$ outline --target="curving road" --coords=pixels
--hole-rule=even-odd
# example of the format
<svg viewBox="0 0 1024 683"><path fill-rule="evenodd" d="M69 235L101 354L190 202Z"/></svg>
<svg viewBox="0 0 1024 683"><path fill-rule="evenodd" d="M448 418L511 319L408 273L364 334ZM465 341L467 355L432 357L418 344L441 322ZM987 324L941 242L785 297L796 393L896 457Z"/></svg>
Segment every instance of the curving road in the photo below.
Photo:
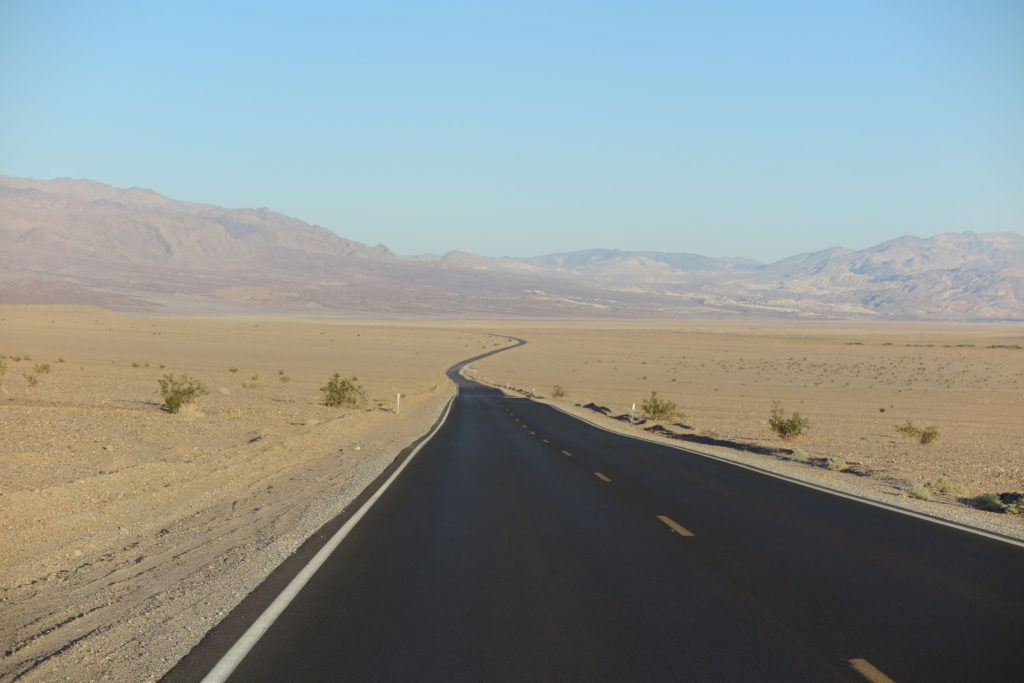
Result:
<svg viewBox="0 0 1024 683"><path fill-rule="evenodd" d="M447 419L238 663L230 681L864 681L1018 680L1024 658L1024 547L833 495L674 448L602 431L542 404L507 396L457 375L468 360L448 372L460 388ZM357 506L328 527L276 572L166 677L167 681L200 680Z"/></svg>

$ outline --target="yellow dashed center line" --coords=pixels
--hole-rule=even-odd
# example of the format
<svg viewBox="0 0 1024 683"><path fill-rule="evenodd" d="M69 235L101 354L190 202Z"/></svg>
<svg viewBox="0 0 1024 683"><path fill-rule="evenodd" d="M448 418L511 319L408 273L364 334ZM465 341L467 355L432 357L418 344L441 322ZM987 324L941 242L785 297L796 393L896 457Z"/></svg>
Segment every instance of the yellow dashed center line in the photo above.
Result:
<svg viewBox="0 0 1024 683"><path fill-rule="evenodd" d="M549 445L550 441L546 439L542 439L542 442Z"/></svg>
<svg viewBox="0 0 1024 683"><path fill-rule="evenodd" d="M848 660L853 669L866 679L874 683L894 683L893 679L891 679L866 660L861 658Z"/></svg>
<svg viewBox="0 0 1024 683"><path fill-rule="evenodd" d="M611 479L607 477L607 476L600 472L594 472L595 476L596 476L600 479L606 482L611 482Z"/></svg>
<svg viewBox="0 0 1024 683"><path fill-rule="evenodd" d="M531 430L530 433L532 435L536 435L536 433L535 432Z"/></svg>
<svg viewBox="0 0 1024 683"><path fill-rule="evenodd" d="M565 450L561 450L562 454L566 456L571 457L572 455L571 453Z"/></svg>
<svg viewBox="0 0 1024 683"><path fill-rule="evenodd" d="M682 536L689 537L695 536L694 534L667 516L660 516L659 514L658 519Z"/></svg>

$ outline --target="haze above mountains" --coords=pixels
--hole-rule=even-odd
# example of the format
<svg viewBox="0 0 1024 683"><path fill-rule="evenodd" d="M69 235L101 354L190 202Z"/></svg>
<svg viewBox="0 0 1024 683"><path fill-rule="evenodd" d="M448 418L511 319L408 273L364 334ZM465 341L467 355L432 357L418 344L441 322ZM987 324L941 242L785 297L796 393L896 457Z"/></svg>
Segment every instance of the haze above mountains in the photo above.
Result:
<svg viewBox="0 0 1024 683"><path fill-rule="evenodd" d="M442 255L398 256L382 245L370 246L344 239L329 230L265 209L234 209L169 199L151 190L118 188L87 180L59 179L45 181L0 176L0 303L90 303L126 312L178 314L254 313L373 317L719 317L757 316L964 320L1024 320L1024 238L1015 233L949 233L926 239L904 236L861 251L838 248L797 255L768 265L746 259L710 258L693 254L594 249L526 258L494 258L458 251Z"/></svg>

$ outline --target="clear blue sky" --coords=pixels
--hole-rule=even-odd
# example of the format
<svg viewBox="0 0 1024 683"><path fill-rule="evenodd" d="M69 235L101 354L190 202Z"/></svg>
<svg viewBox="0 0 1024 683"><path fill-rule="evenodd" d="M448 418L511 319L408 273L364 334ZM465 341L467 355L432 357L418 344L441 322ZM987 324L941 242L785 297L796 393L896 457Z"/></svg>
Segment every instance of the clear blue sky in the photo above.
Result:
<svg viewBox="0 0 1024 683"><path fill-rule="evenodd" d="M464 249L490 255L529 255L594 247L649 249L771 260L832 245L861 248L907 233L927 236L948 231L1024 231L1024 4L1018 0L663 2L170 2L64 2L0 0L0 174L35 177L85 177L120 186L147 186L171 197L235 207L270 207L360 241L385 244L400 254Z"/></svg>

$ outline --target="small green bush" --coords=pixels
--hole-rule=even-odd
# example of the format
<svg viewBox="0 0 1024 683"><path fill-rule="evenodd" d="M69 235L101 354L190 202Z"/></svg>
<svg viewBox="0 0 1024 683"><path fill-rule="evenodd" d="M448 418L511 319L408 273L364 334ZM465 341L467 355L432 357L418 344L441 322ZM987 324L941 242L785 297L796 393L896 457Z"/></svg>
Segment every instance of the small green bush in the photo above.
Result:
<svg viewBox="0 0 1024 683"><path fill-rule="evenodd" d="M904 492L911 497L923 500L932 500L931 491L927 485L919 484L915 484L905 488Z"/></svg>
<svg viewBox="0 0 1024 683"><path fill-rule="evenodd" d="M34 366L33 371L36 374L46 374L51 372L51 366L47 363L41 363Z"/></svg>
<svg viewBox="0 0 1024 683"><path fill-rule="evenodd" d="M0 385L2 385L3 378L7 371L7 365L5 361L0 360Z"/></svg>
<svg viewBox="0 0 1024 683"><path fill-rule="evenodd" d="M27 373L23 373L24 378L30 387L34 387L38 385L38 377L34 374Z"/></svg>
<svg viewBox="0 0 1024 683"><path fill-rule="evenodd" d="M329 380L327 384L320 389L324 394L324 404L328 406L354 406L366 402L366 392L357 382L357 377L343 378L336 372Z"/></svg>
<svg viewBox="0 0 1024 683"><path fill-rule="evenodd" d="M924 484L930 491L938 493L947 493L953 495L964 495L967 491L966 487L961 483L951 479L944 475L939 477Z"/></svg>
<svg viewBox="0 0 1024 683"><path fill-rule="evenodd" d="M659 397L655 391L652 391L650 397L641 402L641 408L643 413L652 419L661 420L669 419L675 416L682 418L682 413L677 409L677 405L672 401Z"/></svg>
<svg viewBox="0 0 1024 683"><path fill-rule="evenodd" d="M969 501L972 506L978 509L993 512L1005 512L1007 508L998 495L993 493L987 493L976 496Z"/></svg>
<svg viewBox="0 0 1024 683"><path fill-rule="evenodd" d="M788 457L792 460L799 462L806 462L809 460L809 456L807 452L802 449L797 447L792 449L791 455Z"/></svg>
<svg viewBox="0 0 1024 683"><path fill-rule="evenodd" d="M552 392L552 396L555 398L565 398L568 394L566 390L560 385L555 385Z"/></svg>
<svg viewBox="0 0 1024 683"><path fill-rule="evenodd" d="M778 401L773 401L769 420L769 424L772 430L782 439L787 440L803 435L809 429L810 425L809 421L797 412L793 412L789 418L785 417L784 411Z"/></svg>
<svg viewBox="0 0 1024 683"><path fill-rule="evenodd" d="M908 419L904 425L894 425L894 428L897 432L909 437L918 440L921 444L926 445L935 441L939 436L939 432L936 427L932 426L923 429L917 427Z"/></svg>
<svg viewBox="0 0 1024 683"><path fill-rule="evenodd" d="M178 413L183 405L196 401L199 397L208 393L206 387L198 380L185 375L177 378L172 374L167 374L158 381L167 412Z"/></svg>
<svg viewBox="0 0 1024 683"><path fill-rule="evenodd" d="M236 367L231 367L230 369L229 367L229 372L233 373L237 373L238 372L238 368Z"/></svg>
<svg viewBox="0 0 1024 683"><path fill-rule="evenodd" d="M847 462L843 458L837 457L829 457L826 462L826 466L833 471L845 471L849 466Z"/></svg>
<svg viewBox="0 0 1024 683"><path fill-rule="evenodd" d="M912 421L908 419L904 425L894 425L895 431L904 435L914 438L919 438L921 433L920 429L913 425Z"/></svg>

